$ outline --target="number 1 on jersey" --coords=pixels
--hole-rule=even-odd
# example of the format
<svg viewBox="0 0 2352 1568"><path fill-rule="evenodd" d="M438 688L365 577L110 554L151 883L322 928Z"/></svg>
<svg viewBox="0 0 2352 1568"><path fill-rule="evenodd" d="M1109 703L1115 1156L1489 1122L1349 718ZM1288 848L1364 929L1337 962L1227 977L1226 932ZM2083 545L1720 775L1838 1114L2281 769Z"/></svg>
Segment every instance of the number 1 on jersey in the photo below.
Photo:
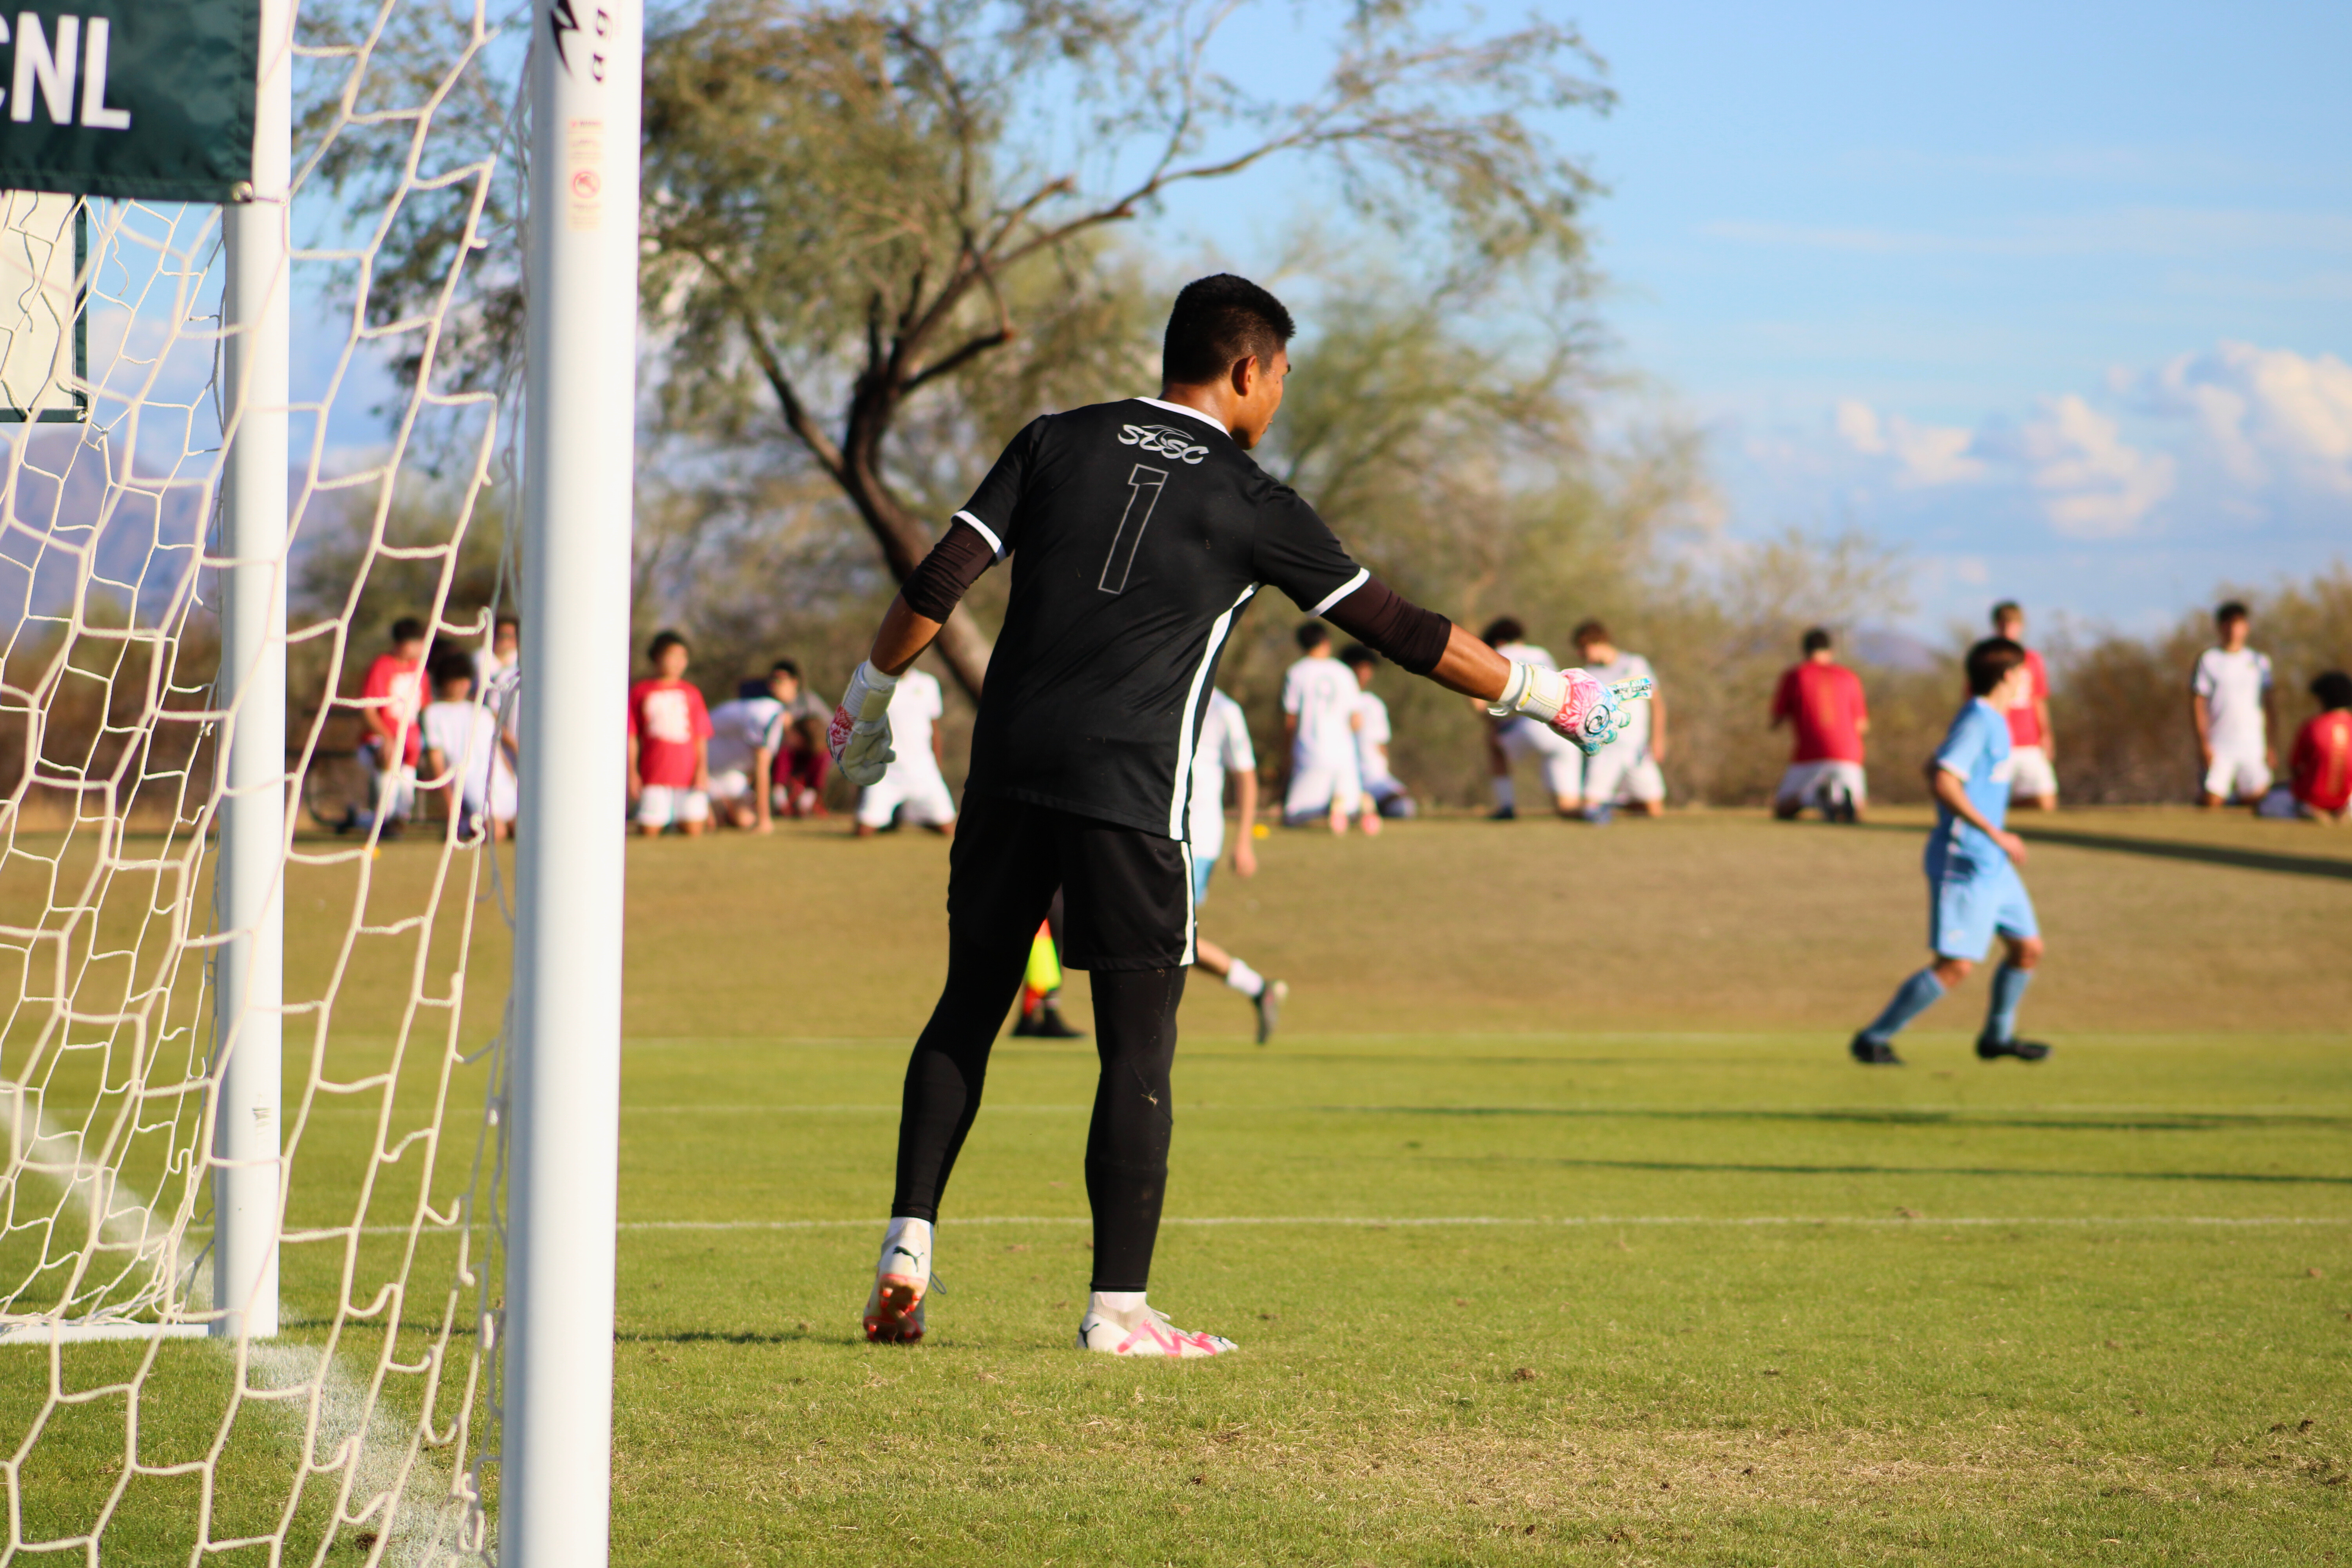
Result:
<svg viewBox="0 0 2352 1568"><path fill-rule="evenodd" d="M1113 540L1098 587L1104 592L1116 595L1124 591L1143 531L1147 527L1170 471L1138 464L1133 467L1129 480L1130 496Z"/></svg>

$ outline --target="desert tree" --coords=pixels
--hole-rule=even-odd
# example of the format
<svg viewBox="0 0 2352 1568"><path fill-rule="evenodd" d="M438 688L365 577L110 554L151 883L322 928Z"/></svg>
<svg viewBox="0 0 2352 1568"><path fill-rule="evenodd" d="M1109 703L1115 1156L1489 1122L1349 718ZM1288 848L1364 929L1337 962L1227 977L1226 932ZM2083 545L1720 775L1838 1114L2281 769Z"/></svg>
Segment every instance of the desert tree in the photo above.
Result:
<svg viewBox="0 0 2352 1568"><path fill-rule="evenodd" d="M1134 310L1109 235L1158 211L1168 195L1285 159L1314 161L1320 215L1380 231L1442 283L1517 267L1578 272L1591 176L1549 133L1559 111L1608 106L1597 62L1573 28L1539 18L1515 28L1463 30L1459 13L1423 0L1360 0L1343 11L1320 64L1277 90L1254 89L1219 68L1239 6L1097 0L705 0L653 19L645 86L644 327L660 430L719 447L781 447L817 471L856 515L892 575L908 572L934 537L929 501L971 480L971 453L991 410L967 405L980 370L1047 405L1057 389L1090 391L1106 379L1105 354L1140 360L1112 379L1131 384L1151 370L1134 331L1089 331ZM400 322L470 246L469 292L453 316L475 329L462 353L445 348L434 369L454 385L499 381L518 353L520 263L510 247L516 181L475 182L471 212L451 196L379 224L365 309L379 327ZM435 148L453 159L514 142L512 99L487 86L438 98ZM385 124L380 157L348 130L333 167L356 212L371 210L415 128ZM940 649L960 682L976 692L986 663L987 636L960 614Z"/></svg>

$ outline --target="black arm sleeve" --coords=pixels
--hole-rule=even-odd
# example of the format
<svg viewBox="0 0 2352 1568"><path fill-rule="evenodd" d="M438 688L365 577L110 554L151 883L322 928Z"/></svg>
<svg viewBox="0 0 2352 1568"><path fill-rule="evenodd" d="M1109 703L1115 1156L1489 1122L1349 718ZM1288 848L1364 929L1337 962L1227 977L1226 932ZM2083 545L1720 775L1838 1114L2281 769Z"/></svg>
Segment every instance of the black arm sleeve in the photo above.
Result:
<svg viewBox="0 0 2352 1568"><path fill-rule="evenodd" d="M910 609L928 619L944 623L965 593L995 559L995 549L978 530L958 520L904 581L899 594Z"/></svg>
<svg viewBox="0 0 2352 1568"><path fill-rule="evenodd" d="M1445 617L1411 603L1376 578L1368 578L1362 586L1328 608L1328 618L1351 636L1386 656L1412 674L1426 676L1437 666L1448 645L1453 624Z"/></svg>

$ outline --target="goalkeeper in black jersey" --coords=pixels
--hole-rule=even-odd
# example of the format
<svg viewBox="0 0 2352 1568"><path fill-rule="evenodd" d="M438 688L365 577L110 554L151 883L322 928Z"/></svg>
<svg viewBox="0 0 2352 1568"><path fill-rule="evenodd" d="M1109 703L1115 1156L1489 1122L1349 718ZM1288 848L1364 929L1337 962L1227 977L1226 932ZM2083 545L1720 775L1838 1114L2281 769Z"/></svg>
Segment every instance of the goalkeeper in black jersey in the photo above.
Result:
<svg viewBox="0 0 2352 1568"><path fill-rule="evenodd" d="M1615 732L1637 691L1508 660L1439 616L1406 602L1356 563L1309 505L1250 459L1281 403L1293 320L1273 295L1244 279L1224 274L1194 281L1179 294L1166 331L1161 393L1039 417L1018 435L893 602L828 731L833 752L853 782L868 783L890 759L889 693L972 583L996 560L1011 560L1011 595L980 704L949 883L950 951L945 989L915 1047L906 1076L892 1214L864 1321L869 1340L919 1339L940 1194L978 1109L990 1050L1022 980L1032 939L1057 886L1066 890L1065 964L1091 972L1100 1074L1084 1163L1094 1229L1092 1295L1078 1333L1080 1347L1124 1355L1204 1356L1232 1350L1230 1340L1174 1330L1144 1299L1166 1184L1176 1011L1194 950L1188 798L1195 748L1223 649L1249 601L1268 585L1415 673L1490 703L1496 714L1533 713L1595 749Z"/></svg>

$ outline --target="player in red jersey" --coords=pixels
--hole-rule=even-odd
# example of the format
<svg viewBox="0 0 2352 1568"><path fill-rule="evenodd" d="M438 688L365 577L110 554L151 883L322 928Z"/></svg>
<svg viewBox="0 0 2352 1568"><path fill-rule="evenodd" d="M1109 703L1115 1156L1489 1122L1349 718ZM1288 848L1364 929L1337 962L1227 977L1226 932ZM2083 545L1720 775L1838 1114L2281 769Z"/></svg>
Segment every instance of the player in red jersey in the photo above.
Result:
<svg viewBox="0 0 2352 1568"><path fill-rule="evenodd" d="M2045 664L2038 652L2028 647L2025 664L2031 685L2031 700L2007 710L2011 741L2011 803L2014 805L2053 811L2057 805L2058 786L2054 770L2054 742L2049 708L2049 682ZM2025 616L2017 603L2005 601L1993 606L1990 616L1995 636L2024 645Z"/></svg>
<svg viewBox="0 0 2352 1568"><path fill-rule="evenodd" d="M656 673L632 685L628 704L629 793L635 808L634 818L642 835L656 836L674 822L687 837L698 837L709 821L708 744L714 731L701 693L683 679L691 655L685 639L674 631L664 630L648 646L648 659Z"/></svg>
<svg viewBox="0 0 2352 1568"><path fill-rule="evenodd" d="M1860 677L1836 661L1830 632L1817 626L1802 635L1803 661L1783 673L1772 703L1770 727L1790 723L1795 741L1791 762L1776 792L1773 807L1777 819L1794 819L1807 805L1819 805L1830 821L1857 822L1867 801L1864 742L1870 726Z"/></svg>
<svg viewBox="0 0 2352 1568"><path fill-rule="evenodd" d="M363 678L362 714L365 730L358 752L369 773L370 810L349 815L341 827L364 829L381 818L385 837L397 837L412 811L423 745L418 719L426 699L424 662L427 633L422 621L404 616L390 627L391 649L374 658Z"/></svg>
<svg viewBox="0 0 2352 1568"><path fill-rule="evenodd" d="M2309 688L2321 710L2300 728L2290 753L2290 784L2284 789L2273 789L2259 807L2261 816L2298 816L2339 825L2352 817L2352 675L2332 669L2315 678Z"/></svg>

